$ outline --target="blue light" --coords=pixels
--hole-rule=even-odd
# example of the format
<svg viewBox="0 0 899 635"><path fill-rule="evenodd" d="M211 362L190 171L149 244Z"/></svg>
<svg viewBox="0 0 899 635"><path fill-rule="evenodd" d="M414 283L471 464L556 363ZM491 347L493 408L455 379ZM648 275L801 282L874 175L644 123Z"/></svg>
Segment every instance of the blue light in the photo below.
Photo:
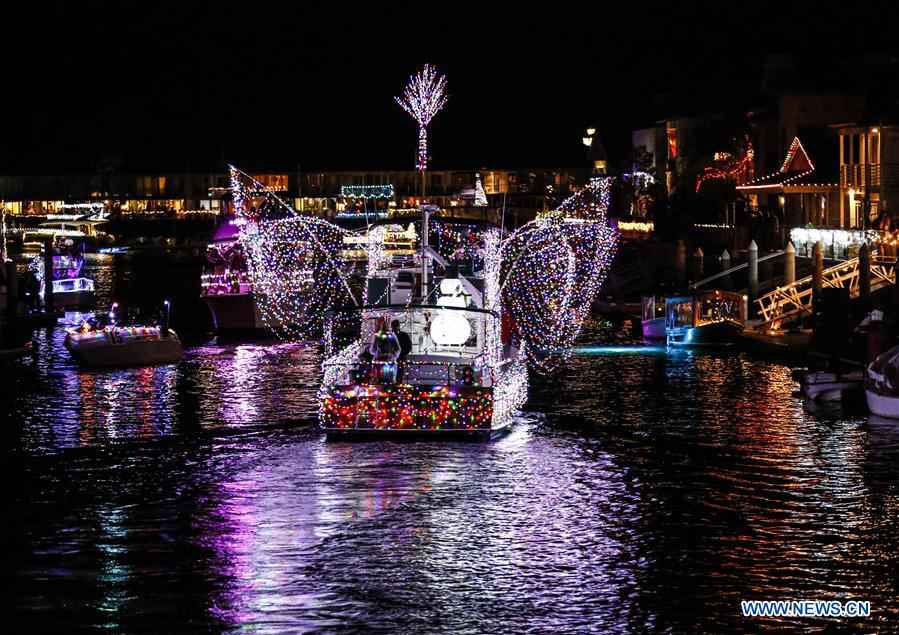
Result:
<svg viewBox="0 0 899 635"><path fill-rule="evenodd" d="M606 346L591 346L577 347L573 349L574 354L579 355L633 355L662 354L666 353L666 347L662 346L632 345L610 345Z"/></svg>

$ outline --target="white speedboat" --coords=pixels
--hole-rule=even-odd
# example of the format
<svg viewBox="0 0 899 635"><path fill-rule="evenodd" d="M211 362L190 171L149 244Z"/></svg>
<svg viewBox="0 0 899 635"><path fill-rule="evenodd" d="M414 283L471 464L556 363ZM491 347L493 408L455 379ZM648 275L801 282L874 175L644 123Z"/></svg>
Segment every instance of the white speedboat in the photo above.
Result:
<svg viewBox="0 0 899 635"><path fill-rule="evenodd" d="M109 326L101 328L94 328L85 323L80 328L67 330L65 345L75 359L86 367L110 367L143 366L172 363L183 358L183 349L177 335L169 329L153 326Z"/></svg>
<svg viewBox="0 0 899 635"><path fill-rule="evenodd" d="M806 399L821 401L840 401L846 397L861 390L864 378L862 370L857 370L844 373L827 371L805 372L800 374L799 381L803 395Z"/></svg>
<svg viewBox="0 0 899 635"><path fill-rule="evenodd" d="M881 354L868 366L865 384L865 391L868 408L872 414L893 419L899 419L899 345Z"/></svg>

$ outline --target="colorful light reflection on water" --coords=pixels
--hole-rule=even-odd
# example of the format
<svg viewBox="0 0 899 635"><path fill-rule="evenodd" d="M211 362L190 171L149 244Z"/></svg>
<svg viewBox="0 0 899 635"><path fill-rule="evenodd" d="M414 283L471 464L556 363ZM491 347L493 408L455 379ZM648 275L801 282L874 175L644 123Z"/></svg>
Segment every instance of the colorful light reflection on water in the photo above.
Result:
<svg viewBox="0 0 899 635"><path fill-rule="evenodd" d="M443 632L755 632L779 629L889 631L899 618L899 424L837 409L810 411L794 396L788 367L727 352L651 352L576 354L566 375L532 383L531 415L497 443L326 443L314 429L319 356L313 347L243 343L194 347L177 366L90 373L71 365L57 332L39 335L33 359L16 365L10 391L0 396L8 463L18 476L6 490L13 617L34 631L108 630L113 632L379 630ZM846 624L820 620L744 620L739 613L739 599L870 599L874 617Z"/></svg>
<svg viewBox="0 0 899 635"><path fill-rule="evenodd" d="M14 607L32 623L51 629L71 624L132 632L157 631L174 616L199 630L247 627L262 633L345 627L441 631L473 630L756 631L772 621L745 622L738 615L739 598L824 597L872 599L877 625L897 618L899 425L842 412L808 413L793 395L787 367L724 353L578 355L569 375L536 384L531 405L547 414L518 424L511 435L492 444L326 443L313 429L318 353L306 346L252 344L194 347L180 365L99 373L78 370L59 352L59 335L43 335L29 382L45 394L20 390L2 406L20 420L19 445L10 452L24 488L9 503L14 531Z"/></svg>

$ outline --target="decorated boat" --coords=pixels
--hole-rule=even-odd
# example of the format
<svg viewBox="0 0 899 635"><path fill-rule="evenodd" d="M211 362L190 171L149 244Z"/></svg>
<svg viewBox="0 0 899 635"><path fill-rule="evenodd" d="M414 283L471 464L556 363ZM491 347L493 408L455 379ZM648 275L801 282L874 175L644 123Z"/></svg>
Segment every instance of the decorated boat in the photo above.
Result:
<svg viewBox="0 0 899 635"><path fill-rule="evenodd" d="M64 345L80 364L89 367L110 367L143 366L172 363L183 358L183 348L177 335L170 329L158 326L114 326L96 327L85 322L81 327L67 330Z"/></svg>
<svg viewBox="0 0 899 635"><path fill-rule="evenodd" d="M741 294L719 290L713 290L690 295L670 297L666 299L665 319L666 339L668 346L722 346L734 344L745 326L746 318L746 297Z"/></svg>
<svg viewBox="0 0 899 635"><path fill-rule="evenodd" d="M268 332L280 326L277 319L270 315L264 317L259 305L264 301L254 288L239 230L240 223L230 219L219 227L207 249L207 266L201 276L201 296L209 309L216 333L259 332ZM307 272L292 277L292 283L298 296L304 294L310 289L313 281Z"/></svg>
<svg viewBox="0 0 899 635"><path fill-rule="evenodd" d="M617 231L607 223L611 178L595 178L551 210L507 235L491 223L461 220L466 216L420 204L419 216L393 220L393 228L366 221L365 239L323 219L303 215L255 178L230 165L234 208L242 227L238 230L262 317L279 337L296 340L321 337L325 348L324 375L320 391L320 425L329 437L423 435L431 438L449 435L486 440L508 429L526 398L528 371L553 372L568 358L609 268L617 240ZM445 79L427 66L409 82L398 102L418 123L422 200L426 198L427 125L445 101ZM365 270L361 283L350 274L347 260L363 253ZM359 324L358 334L347 344L334 334L345 332L347 324ZM489 200L475 186L475 207L485 207ZM295 280L307 277L311 282L298 290ZM476 218L488 218L486 211L478 208ZM417 236L418 246L407 249Z"/></svg>
<svg viewBox="0 0 899 635"><path fill-rule="evenodd" d="M226 221L218 227L207 249L207 264L201 276L201 297L209 309L215 330L220 333L232 331L250 331L263 330L265 326L254 299L252 282L239 238L239 228L232 219Z"/></svg>
<svg viewBox="0 0 899 635"><path fill-rule="evenodd" d="M63 309L75 309L92 307L95 303L95 288L93 280L83 275L84 257L80 255L53 255L52 285L54 306Z"/></svg>
<svg viewBox="0 0 899 635"><path fill-rule="evenodd" d="M525 358L509 329L503 330L504 307L499 298L499 229L481 224L464 227L464 242L470 251L456 249L444 255L427 243L429 211L424 209L419 253L406 259L384 258L378 245L370 248L369 272L366 279L367 303L358 309L361 314L360 338L325 360L320 412L321 428L331 437L366 436L376 434L392 436L408 435L445 436L486 439L506 431L526 397L527 373ZM465 223L455 222L455 230Z"/></svg>

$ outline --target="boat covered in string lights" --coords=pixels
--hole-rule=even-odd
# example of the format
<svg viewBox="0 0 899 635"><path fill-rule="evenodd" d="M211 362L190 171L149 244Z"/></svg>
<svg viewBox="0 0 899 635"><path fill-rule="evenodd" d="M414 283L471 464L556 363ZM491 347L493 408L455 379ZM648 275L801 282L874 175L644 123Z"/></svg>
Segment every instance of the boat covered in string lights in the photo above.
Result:
<svg viewBox="0 0 899 635"><path fill-rule="evenodd" d="M94 327L85 322L81 327L67 330L64 346L81 365L92 368L107 367L143 366L172 363L180 360L183 356L183 348L177 335L167 327L151 326L116 326Z"/></svg>
<svg viewBox="0 0 899 635"><path fill-rule="evenodd" d="M429 212L423 209L420 252L410 259L383 258L379 241L385 234L371 231L366 289L367 303L361 307L361 334L357 340L325 360L321 391L320 424L329 437L363 436L372 434L449 436L487 439L506 430L527 396L527 367L519 339L513 335L508 314L500 298L501 241L498 227L429 221Z"/></svg>
<svg viewBox="0 0 899 635"><path fill-rule="evenodd" d="M243 244L240 240L241 220L229 219L219 226L207 248L207 264L201 276L201 297L209 309L216 332L220 334L273 331L273 325L263 317L260 307L260 300L254 288ZM311 277L302 275L293 279L298 295L307 292L312 284Z"/></svg>
<svg viewBox="0 0 899 635"><path fill-rule="evenodd" d="M257 308L253 293L252 284L242 246L239 240L239 229L232 218L218 227L207 249L207 263L201 276L201 297L209 309L216 332L264 330L265 326Z"/></svg>
<svg viewBox="0 0 899 635"><path fill-rule="evenodd" d="M596 178L552 212L507 235L490 223L441 217L442 209L421 205L418 217L405 217L402 226L388 220L368 226L363 243L346 230L320 218L303 216L271 192L262 192L254 178L232 166L232 187L239 223L239 239L245 250L248 270L262 319L279 337L295 341L321 337L324 345L323 380L320 390L320 425L329 437L422 435L488 439L507 429L526 399L528 371L553 372L567 359L605 276L615 250L618 232L605 221L610 181ZM352 276L344 258L348 244L358 249L365 244L364 276ZM296 279L310 280L298 289Z"/></svg>

